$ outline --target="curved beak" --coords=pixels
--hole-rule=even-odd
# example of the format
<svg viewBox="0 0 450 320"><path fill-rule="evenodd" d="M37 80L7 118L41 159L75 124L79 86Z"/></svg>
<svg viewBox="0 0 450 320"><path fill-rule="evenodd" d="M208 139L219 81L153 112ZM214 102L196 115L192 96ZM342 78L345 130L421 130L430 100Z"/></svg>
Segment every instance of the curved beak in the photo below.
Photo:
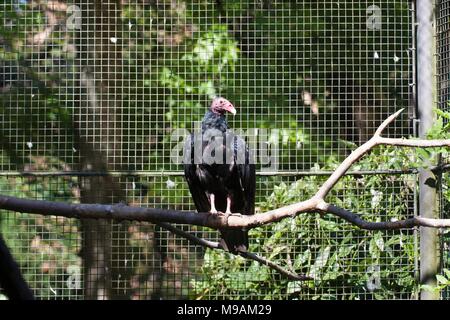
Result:
<svg viewBox="0 0 450 320"><path fill-rule="evenodd" d="M225 109L226 111L231 113L234 117L235 116L237 112L234 106L230 103L229 103L224 107L224 111Z"/></svg>

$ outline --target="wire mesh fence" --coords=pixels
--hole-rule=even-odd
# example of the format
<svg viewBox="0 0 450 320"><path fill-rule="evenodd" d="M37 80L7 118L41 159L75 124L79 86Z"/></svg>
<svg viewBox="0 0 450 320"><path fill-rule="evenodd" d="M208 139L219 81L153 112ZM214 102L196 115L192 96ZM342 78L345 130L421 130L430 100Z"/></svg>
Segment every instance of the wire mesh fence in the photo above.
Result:
<svg viewBox="0 0 450 320"><path fill-rule="evenodd" d="M438 99L439 109L446 111L450 111L450 51L449 47L450 25L450 1L443 0L438 2L437 15L437 72L438 94ZM449 178L448 173L444 173L441 177L441 183L442 187L440 191L440 207L442 217L448 218L448 190L448 184ZM444 231L441 238L442 262L442 267L449 269L449 237L448 232ZM444 165L448 163L448 154L442 154L440 161L441 165ZM445 299L449 299L449 290L447 287L440 295Z"/></svg>
<svg viewBox="0 0 450 320"><path fill-rule="evenodd" d="M331 170L358 145L368 140L382 120L402 107L407 109L385 134L392 137L416 135L414 9L413 1L286 1L270 0L200 1L53 1L9 0L0 4L2 25L0 38L1 144L0 193L27 198L90 203L126 203L139 206L185 210L195 210L176 153L185 135L197 128L213 96L224 96L238 108L237 116L228 119L231 127L257 140L257 213L310 197ZM292 271L314 275L315 282L292 282L266 267L231 254L204 249L149 223L89 221L1 212L0 229L37 297L45 299L108 299L112 298L157 299L201 298L206 299L405 299L418 298L418 237L415 231L362 231L334 217L309 214L250 231L250 250L266 257ZM416 216L417 194L417 174L403 170L412 153L395 153L393 149L379 148L342 180L330 196L334 201L374 222ZM448 98L448 1L439 1L438 35L440 106L445 109ZM209 240L218 240L217 232L195 226L177 226Z"/></svg>

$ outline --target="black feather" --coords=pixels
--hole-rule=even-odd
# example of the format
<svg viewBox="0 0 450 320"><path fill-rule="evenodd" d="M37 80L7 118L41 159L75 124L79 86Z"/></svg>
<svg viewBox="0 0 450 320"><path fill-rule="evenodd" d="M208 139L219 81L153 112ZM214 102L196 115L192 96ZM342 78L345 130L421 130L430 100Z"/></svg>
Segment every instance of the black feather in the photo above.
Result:
<svg viewBox="0 0 450 320"><path fill-rule="evenodd" d="M256 180L255 167L251 153L243 138L232 133L229 129L225 116L208 111L202 122L202 134L191 134L186 140L184 152L184 173L194 202L198 212L208 212L210 208L209 194L215 194L215 208L221 212L226 212L227 196L232 197L231 212L249 215L254 214ZM244 251L248 250L248 230L221 229L222 244L225 249L231 252ZM213 156L208 159L208 155Z"/></svg>

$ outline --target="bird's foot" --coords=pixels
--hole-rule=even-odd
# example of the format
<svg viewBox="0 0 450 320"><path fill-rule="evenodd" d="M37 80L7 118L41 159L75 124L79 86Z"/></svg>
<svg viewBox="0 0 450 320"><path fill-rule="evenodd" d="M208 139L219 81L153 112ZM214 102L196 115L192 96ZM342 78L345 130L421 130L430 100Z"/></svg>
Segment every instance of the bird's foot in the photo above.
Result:
<svg viewBox="0 0 450 320"><path fill-rule="evenodd" d="M215 196L214 194L210 194L209 198L210 202L210 210L209 212L213 214L217 214L218 212L215 205Z"/></svg>
<svg viewBox="0 0 450 320"><path fill-rule="evenodd" d="M227 202L226 211L225 213L227 214L231 214L231 197L229 196L227 196Z"/></svg>
<svg viewBox="0 0 450 320"><path fill-rule="evenodd" d="M216 214L219 215L226 217L227 219L231 216L242 216L242 214L238 213L227 212L227 211L225 212L217 211Z"/></svg>
<svg viewBox="0 0 450 320"><path fill-rule="evenodd" d="M228 219L228 217L232 214L220 211L218 211L217 210L216 215L222 217L226 220Z"/></svg>
<svg viewBox="0 0 450 320"><path fill-rule="evenodd" d="M228 214L227 212L227 215L232 216L242 216L242 214L240 213L233 213L229 212Z"/></svg>

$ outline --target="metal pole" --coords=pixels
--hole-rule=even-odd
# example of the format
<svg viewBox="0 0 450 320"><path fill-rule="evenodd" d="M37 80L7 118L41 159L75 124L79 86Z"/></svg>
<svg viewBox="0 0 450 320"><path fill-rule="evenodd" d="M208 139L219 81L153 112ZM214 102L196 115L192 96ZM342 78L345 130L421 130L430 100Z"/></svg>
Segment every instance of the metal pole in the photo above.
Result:
<svg viewBox="0 0 450 320"><path fill-rule="evenodd" d="M417 98L419 125L419 138L425 138L427 132L433 124L434 118L433 108L435 107L436 95L435 67L436 67L434 51L435 47L435 33L434 24L435 20L434 11L434 0L416 0L417 35ZM439 269L439 250L438 233L436 229L420 227L420 283L435 286L436 284L436 275ZM436 176L428 169L422 169L419 174L419 214L424 217L431 218L438 218L437 193L436 189L437 183ZM439 299L440 293L436 292L421 290L421 300L432 300ZM431 164L435 162L436 156L433 156L430 160Z"/></svg>

